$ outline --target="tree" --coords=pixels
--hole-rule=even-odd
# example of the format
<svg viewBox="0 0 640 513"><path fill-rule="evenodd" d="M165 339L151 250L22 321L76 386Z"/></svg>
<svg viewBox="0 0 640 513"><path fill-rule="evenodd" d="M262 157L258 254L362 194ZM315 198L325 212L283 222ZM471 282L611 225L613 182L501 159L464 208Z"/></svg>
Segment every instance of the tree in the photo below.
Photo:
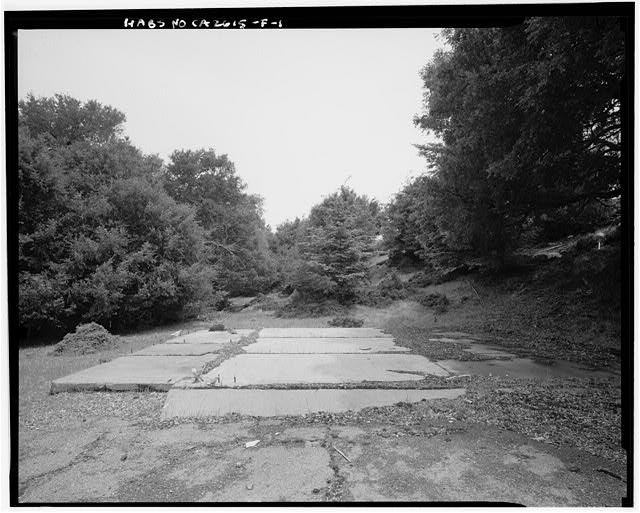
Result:
<svg viewBox="0 0 640 513"><path fill-rule="evenodd" d="M385 246L389 253L390 261L395 264L415 264L421 261L428 253L432 253L436 250L434 246L444 246L444 237L435 224L437 213L433 208L434 196L433 192L429 187L433 180L426 176L421 176L408 183L392 200L387 206L386 211L387 221L383 233Z"/></svg>
<svg viewBox="0 0 640 513"><path fill-rule="evenodd" d="M577 219L582 212L588 215L579 224L584 228L593 227L602 218L595 215L594 205L614 200L620 195L621 84L624 79L624 35L616 18L589 17L559 18L528 18L522 25L503 28L447 29L443 32L451 49L439 51L422 72L425 90L425 112L415 120L419 126L438 135L441 142L419 147L430 164L432 207L437 213L433 220L452 246L485 254L492 252L502 255L516 244L524 230L543 226L545 219Z"/></svg>
<svg viewBox="0 0 640 513"><path fill-rule="evenodd" d="M118 330L143 323L162 322L193 314L211 292L211 273L203 263L204 236L191 207L178 204L166 194L155 178L161 169L161 161L155 157L145 156L120 134L124 115L115 109L92 102L82 103L65 95L52 98L29 98L19 103L18 216L19 246L19 324L30 334L69 329L81 321L96 321Z"/></svg>
<svg viewBox="0 0 640 513"><path fill-rule="evenodd" d="M215 285L235 295L262 292L271 287L276 279L275 266L269 249L267 231L262 215L262 200L257 196L246 193L246 186L236 173L234 164L224 155L217 155L213 149L189 150L176 151L172 154L164 176L165 189L177 201L191 205L196 210L196 218L205 231L208 261L213 268Z"/></svg>
<svg viewBox="0 0 640 513"><path fill-rule="evenodd" d="M339 191L329 196L312 208L306 227L297 244L298 259L289 278L289 283L305 297L313 299L332 297L343 303L348 303L355 298L358 287L364 283L368 277L367 259L371 254L374 237L377 231L375 211L367 197L357 195L353 190L343 186Z"/></svg>
<svg viewBox="0 0 640 513"><path fill-rule="evenodd" d="M54 140L60 145L67 145L80 142L104 143L121 138L122 125L126 119L125 115L113 107L105 106L94 100L84 103L70 96L58 94L53 97L39 97L29 94L26 99L19 102L20 125L27 128L34 137L42 135Z"/></svg>
<svg viewBox="0 0 640 513"><path fill-rule="evenodd" d="M295 250L305 233L308 226L308 220L296 217L293 221L286 221L278 226L274 235L273 247L273 251L279 256L285 255Z"/></svg>

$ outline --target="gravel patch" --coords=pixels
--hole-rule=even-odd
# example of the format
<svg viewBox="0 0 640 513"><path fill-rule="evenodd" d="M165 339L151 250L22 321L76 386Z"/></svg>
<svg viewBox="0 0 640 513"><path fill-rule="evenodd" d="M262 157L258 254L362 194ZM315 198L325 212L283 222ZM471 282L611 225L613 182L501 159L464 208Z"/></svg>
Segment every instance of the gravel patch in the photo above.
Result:
<svg viewBox="0 0 640 513"><path fill-rule="evenodd" d="M132 421L145 421L159 416L166 397L166 393L156 392L89 392L85 393L62 393L51 396L47 396L42 400L32 402L20 409L19 428L30 429L59 429L71 424L85 421L92 418L103 418L116 417L123 420Z"/></svg>

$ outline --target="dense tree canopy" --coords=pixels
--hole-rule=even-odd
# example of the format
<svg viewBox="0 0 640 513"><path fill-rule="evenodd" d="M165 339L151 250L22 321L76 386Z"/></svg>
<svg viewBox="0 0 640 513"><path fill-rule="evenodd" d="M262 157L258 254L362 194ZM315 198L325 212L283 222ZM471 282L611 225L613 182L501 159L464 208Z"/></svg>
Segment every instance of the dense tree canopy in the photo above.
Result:
<svg viewBox="0 0 640 513"><path fill-rule="evenodd" d="M84 103L60 94L53 98L28 97L19 104L18 210L19 252L19 310L21 327L31 334L65 330L82 321L94 321L114 329L173 320L192 315L213 298L213 289L231 293L264 291L275 279L259 197L248 195L230 160L211 151L176 151L167 167L158 157L144 155L121 134L125 116L117 110L94 101Z"/></svg>
<svg viewBox="0 0 640 513"><path fill-rule="evenodd" d="M539 241L600 227L620 216L623 86L625 82L625 37L616 18L594 17L528 18L521 25L498 28L443 29L448 48L438 52L422 72L425 92L424 112L414 120L419 127L436 135L439 142L418 147L430 166L428 172L407 184L386 208L344 186L312 208L308 217L282 224L273 235L263 221L261 198L248 193L231 160L211 149L174 151L167 164L156 156L143 155L123 134L124 113L95 101L83 102L62 94L47 99L28 96L19 103L18 201L20 326L30 333L69 328L82 321L95 321L115 329L187 317L222 294L256 294L280 284L310 299L332 298L349 304L368 278L367 262L376 236L383 231L392 260L431 261L436 255L466 254L493 255L501 258L524 241Z"/></svg>
<svg viewBox="0 0 640 513"><path fill-rule="evenodd" d="M439 211L434 207L435 203L435 187L433 178L428 176L422 176L413 180L397 193L386 209L387 220L383 233L390 260L397 264L415 264L432 256L444 250L447 246L447 234L438 228Z"/></svg>
<svg viewBox="0 0 640 513"><path fill-rule="evenodd" d="M18 210L19 236L19 305L21 326L32 332L69 327L78 322L92 320L118 329L144 322L164 321L180 317L207 295L211 287L207 269L202 265L203 237L192 208L175 202L154 179L161 167L158 158L144 156L119 134L125 116L116 110L93 102L83 104L69 97L57 96L53 99L28 98L19 104L19 187Z"/></svg>
<svg viewBox="0 0 640 513"><path fill-rule="evenodd" d="M104 143L119 139L122 132L122 125L126 119L123 113L109 106L104 106L93 100L83 103L73 97L58 94L51 98L43 97L38 98L30 94L25 100L20 102L20 123L29 129L32 135L41 135L54 140L59 144L69 144L83 142Z"/></svg>
<svg viewBox="0 0 640 513"><path fill-rule="evenodd" d="M177 151L172 154L165 173L165 189L177 201L192 205L196 210L196 218L205 231L205 243L207 247L207 259L215 273L215 282L218 287L235 294L251 294L267 290L276 280L275 265L269 251L268 236L262 215L262 199L245 192L246 186L236 173L233 163L224 155L218 156L210 149L194 151Z"/></svg>
<svg viewBox="0 0 640 513"><path fill-rule="evenodd" d="M418 212L429 213L431 219L422 229L436 227L449 247L485 254L493 252L501 254L518 244L522 236L552 237L598 226L616 209L616 198L620 196L621 85L624 79L624 36L617 19L588 17L556 18L527 18L524 23L513 27L448 29L442 31L450 48L438 52L422 73L425 90L425 112L415 120L420 127L437 135L440 142L419 147L430 166L429 179L419 179L399 195L391 212L396 217L396 233L406 233L406 219L393 213L405 210L412 197L418 202L409 208L414 218ZM411 251L424 242L412 235L407 247Z"/></svg>

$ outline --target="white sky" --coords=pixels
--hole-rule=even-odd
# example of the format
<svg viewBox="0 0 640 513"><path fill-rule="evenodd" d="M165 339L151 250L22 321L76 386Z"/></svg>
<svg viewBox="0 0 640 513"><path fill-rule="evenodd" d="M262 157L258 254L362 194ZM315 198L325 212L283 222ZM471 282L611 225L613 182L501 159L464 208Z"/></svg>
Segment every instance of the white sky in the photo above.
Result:
<svg viewBox="0 0 640 513"><path fill-rule="evenodd" d="M436 39L437 29L353 29L345 30L161 30L91 30L19 31L19 94L22 99L29 91L41 96L64 92L82 100L94 99L122 110L128 118L124 128L134 144L147 153L156 153L166 160L173 149L213 147L217 153L226 153L235 164L238 173L248 185L248 191L263 196L266 222L274 227L285 220L308 214L309 209L351 177L347 183L359 193L386 202L409 178L422 172L425 166L413 144L425 141L425 135L413 126L412 117L422 109L422 85L418 73L441 44Z"/></svg>

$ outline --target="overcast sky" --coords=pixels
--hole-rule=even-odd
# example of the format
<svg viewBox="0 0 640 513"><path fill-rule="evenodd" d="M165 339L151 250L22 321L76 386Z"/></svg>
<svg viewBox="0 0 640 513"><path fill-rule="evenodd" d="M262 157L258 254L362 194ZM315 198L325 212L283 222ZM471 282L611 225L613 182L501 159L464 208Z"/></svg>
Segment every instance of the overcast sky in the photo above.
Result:
<svg viewBox="0 0 640 513"><path fill-rule="evenodd" d="M425 135L413 126L412 118L422 107L422 85L418 73L440 45L434 29L353 29L347 30L187 30L183 31L45 30L19 31L19 97L31 92L37 95L69 94L81 100L97 99L126 113L125 133L146 153L158 153L165 161L174 149L212 148L218 153L227 153L251 192L263 196L266 222L274 228L283 221L307 214L311 206L346 182L358 192L385 202L411 177L423 172L425 166L413 144L425 141Z"/></svg>

